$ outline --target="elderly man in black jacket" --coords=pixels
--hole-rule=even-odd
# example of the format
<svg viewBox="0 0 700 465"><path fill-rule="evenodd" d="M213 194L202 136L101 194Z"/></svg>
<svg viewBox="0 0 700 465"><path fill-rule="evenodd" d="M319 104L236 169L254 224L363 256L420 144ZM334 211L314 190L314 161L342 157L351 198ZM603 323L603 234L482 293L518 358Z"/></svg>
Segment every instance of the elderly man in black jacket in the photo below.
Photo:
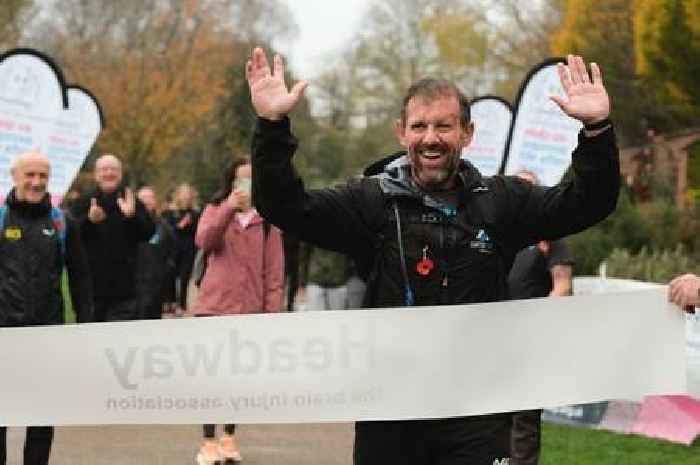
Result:
<svg viewBox="0 0 700 465"><path fill-rule="evenodd" d="M18 156L12 163L11 172L14 185L0 211L0 327L15 327L64 324L64 304L61 291L61 278L64 265L68 271L71 297L78 322L88 322L92 320L92 291L87 260L80 238L78 225L52 205L47 190L50 168L49 159L37 152L29 152ZM48 463L54 428L48 426L27 428L24 452L24 465L44 465ZM4 465L6 458L6 427L0 427L0 465Z"/></svg>
<svg viewBox="0 0 700 465"><path fill-rule="evenodd" d="M387 166L381 174L355 181L334 189L306 190L290 163L297 146L287 115L300 100L306 85L303 81L288 90L284 78L284 64L278 55L271 69L263 50L257 47L245 67L253 105L259 118L253 140L253 183L257 209L267 220L307 242L352 256L367 277L366 307L386 307L493 302L508 298L506 277L516 251L542 239L553 240L582 230L605 218L615 208L619 187L619 161L614 132L608 118L610 106L599 68L592 63L590 75L581 57L568 56L567 64L558 67L566 98L551 97L566 114L584 123L572 161L572 177L551 188L533 186L514 177L500 176L485 178L467 162L460 162L461 151L471 142L475 128L462 110L468 99L450 82L428 78L414 83L404 99L401 116L396 125L396 134L406 153ZM404 465L488 465L509 463L510 414L427 420L357 422L353 462L357 465L382 465L395 462Z"/></svg>
<svg viewBox="0 0 700 465"><path fill-rule="evenodd" d="M139 304L135 280L138 243L150 240L155 231L154 224L143 205L136 197L133 191L122 184L123 174L121 161L113 155L107 153L96 160L94 173L96 184L96 189L76 201L72 212L81 225L83 243L87 252L93 276L95 301L95 321L113 321L139 319L144 316Z"/></svg>

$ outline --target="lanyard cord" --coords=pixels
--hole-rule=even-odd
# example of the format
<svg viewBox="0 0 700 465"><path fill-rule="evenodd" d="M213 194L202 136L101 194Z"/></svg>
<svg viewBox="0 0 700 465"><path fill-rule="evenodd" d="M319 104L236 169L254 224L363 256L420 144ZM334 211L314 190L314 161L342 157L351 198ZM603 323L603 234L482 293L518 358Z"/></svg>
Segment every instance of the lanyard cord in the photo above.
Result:
<svg viewBox="0 0 700 465"><path fill-rule="evenodd" d="M415 302L414 294L410 286L410 283L408 275L402 236L402 230L400 216L398 206L396 200L394 200L393 205L397 226L397 232L402 274L403 275L405 290L405 304L408 306L413 306Z"/></svg>

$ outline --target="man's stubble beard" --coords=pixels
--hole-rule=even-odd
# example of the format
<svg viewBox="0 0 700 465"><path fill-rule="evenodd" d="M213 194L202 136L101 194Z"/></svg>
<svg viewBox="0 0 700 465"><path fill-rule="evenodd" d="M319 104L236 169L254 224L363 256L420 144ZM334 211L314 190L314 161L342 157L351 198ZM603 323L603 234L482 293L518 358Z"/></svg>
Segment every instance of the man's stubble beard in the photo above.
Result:
<svg viewBox="0 0 700 465"><path fill-rule="evenodd" d="M413 172L413 178L418 184L422 188L428 191L433 191L444 190L451 187L445 185L449 180L454 178L458 170L461 151L452 151L447 155L448 159L448 163L445 167L437 169L423 168L421 156L416 154L414 149L408 148L407 151L411 164L411 168Z"/></svg>

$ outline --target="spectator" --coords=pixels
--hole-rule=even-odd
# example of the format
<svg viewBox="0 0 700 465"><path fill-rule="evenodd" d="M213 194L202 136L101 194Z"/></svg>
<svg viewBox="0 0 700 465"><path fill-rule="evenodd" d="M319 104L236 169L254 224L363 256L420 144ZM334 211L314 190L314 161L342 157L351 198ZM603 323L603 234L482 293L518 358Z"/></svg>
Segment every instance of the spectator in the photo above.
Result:
<svg viewBox="0 0 700 465"><path fill-rule="evenodd" d="M172 209L167 210L164 216L175 233L177 249L176 270L176 294L177 304L176 313L187 310L187 295L189 282L196 253L195 238L199 216L199 211L194 208L195 192L190 184L183 183L178 186L173 195Z"/></svg>
<svg viewBox="0 0 700 465"><path fill-rule="evenodd" d="M508 285L511 299L525 299L552 296L569 296L572 291L572 274L574 261L563 239L549 241L541 241L537 244L529 246L519 252L516 256L508 277ZM536 465L539 461L541 438L541 409L513 413L511 438L511 465ZM534 186L539 184L535 174L526 170L522 170L515 175Z"/></svg>
<svg viewBox="0 0 700 465"><path fill-rule="evenodd" d="M204 210L196 234L196 244L206 253L206 266L193 312L197 316L228 315L273 312L280 312L283 304L284 259L281 231L265 222L251 204L251 167L249 158L242 158L235 161L225 172L222 186ZM204 440L197 457L198 465L210 465L222 459L240 461L241 455L235 436L235 425L229 424L224 426L224 433L217 443L215 436L215 425L203 425Z"/></svg>
<svg viewBox="0 0 700 465"><path fill-rule="evenodd" d="M174 278L176 271L176 257L177 253L175 233L168 222L161 218L158 209L158 200L154 189L150 186L144 186L137 192L137 197L143 204L155 225L155 232L148 242L141 242L138 246L137 277L136 281L141 307L145 319L161 319L164 305L174 300L175 296L171 291L169 284Z"/></svg>
<svg viewBox="0 0 700 465"><path fill-rule="evenodd" d="M64 303L61 291L61 279L64 265L68 272L70 294L78 323L92 321L93 316L91 283L87 259L80 238L80 230L75 222L51 205L47 187L50 171L49 159L38 152L29 152L18 156L12 163L10 171L14 187L7 196L4 206L0 207L0 275L0 327L19 327L39 325L55 325L64 323ZM26 433L24 451L24 465L48 465L53 436L53 426L29 426ZM0 427L0 465L6 464L6 427Z"/></svg>
<svg viewBox="0 0 700 465"><path fill-rule="evenodd" d="M73 210L73 215L81 224L82 237L93 275L96 321L112 321L138 319L142 317L139 305L134 278L136 270L137 247L140 242L148 241L154 234L155 228L141 201L137 200L132 190L122 184L123 174L121 161L113 155L107 153L96 160L94 174L96 188L76 201Z"/></svg>

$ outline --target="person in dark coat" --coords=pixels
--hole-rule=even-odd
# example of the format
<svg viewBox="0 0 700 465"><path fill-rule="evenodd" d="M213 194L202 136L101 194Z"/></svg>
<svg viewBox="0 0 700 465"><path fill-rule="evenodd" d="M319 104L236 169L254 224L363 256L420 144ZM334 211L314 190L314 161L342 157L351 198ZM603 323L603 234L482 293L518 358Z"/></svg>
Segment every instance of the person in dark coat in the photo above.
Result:
<svg viewBox="0 0 700 465"><path fill-rule="evenodd" d="M460 160L461 151L469 145L476 129L463 110L467 99L452 82L436 79L420 79L407 90L394 131L405 152L378 175L351 181L335 188L306 190L291 161L299 142L292 133L288 115L300 101L306 83L300 82L289 90L285 82L284 63L278 55L271 68L263 50L257 47L245 67L253 105L258 118L252 141L253 167L253 195L257 208L267 221L311 244L351 256L367 280L364 308L412 307L419 312L421 306L450 305L501 301L508 299L507 273L516 251L542 240L553 240L586 229L608 216L615 208L620 185L619 156L613 125L609 119L610 105L598 65L591 64L591 75L581 57L568 56L567 64L558 66L565 97L551 97L564 113L584 124L572 160L572 176L551 188L533 186L517 178L506 176L483 177L468 161ZM492 415L400 421L362 421L355 424L354 465L403 464L488 465L509 463L511 414L501 413Z"/></svg>
<svg viewBox="0 0 700 465"><path fill-rule="evenodd" d="M155 224L156 232L148 241L139 243L138 249L137 272L137 287L139 291L140 305L145 319L161 319L164 303L174 301L174 295L171 291L170 283L174 280L176 271L176 257L177 253L175 233L169 223L159 216L157 197L155 191L151 186L144 186L137 192L137 197L144 205Z"/></svg>
<svg viewBox="0 0 700 465"><path fill-rule="evenodd" d="M0 207L0 327L20 327L40 325L56 325L64 323L64 303L61 290L61 280L64 266L68 273L70 294L77 321L81 323L93 320L92 290L88 262L80 237L80 231L77 223L52 206L47 189L50 167L47 157L37 152L30 152L18 156L11 165L11 173L14 186L7 196L4 206ZM53 426L29 426L26 433L23 465L48 465L53 436ZM0 427L0 465L6 464L6 427ZM39 377L36 382L44 382Z"/></svg>
<svg viewBox="0 0 700 465"><path fill-rule="evenodd" d="M523 299L567 296L572 295L572 278L574 261L564 239L544 241L529 246L518 252L508 276L508 287L511 299ZM538 465L541 446L541 409L514 412L511 436L511 465ZM522 169L514 175L533 185L539 184L536 174L528 170Z"/></svg>
<svg viewBox="0 0 700 465"><path fill-rule="evenodd" d="M83 243L88 255L94 283L95 311L96 321L113 321L139 319L143 316L139 306L135 277L138 244L149 240L155 232L154 224L141 202L136 197L132 190L122 184L123 174L121 161L113 155L106 154L96 160L94 173L96 184L95 190L86 194L75 202L72 212L81 227Z"/></svg>
<svg viewBox="0 0 700 465"><path fill-rule="evenodd" d="M176 291L177 307L176 312L187 310L187 293L197 249L195 242L195 235L200 214L194 206L195 192L190 184L184 183L178 186L173 195L173 208L168 210L164 214L164 218L169 224L175 233L177 250L176 270Z"/></svg>

